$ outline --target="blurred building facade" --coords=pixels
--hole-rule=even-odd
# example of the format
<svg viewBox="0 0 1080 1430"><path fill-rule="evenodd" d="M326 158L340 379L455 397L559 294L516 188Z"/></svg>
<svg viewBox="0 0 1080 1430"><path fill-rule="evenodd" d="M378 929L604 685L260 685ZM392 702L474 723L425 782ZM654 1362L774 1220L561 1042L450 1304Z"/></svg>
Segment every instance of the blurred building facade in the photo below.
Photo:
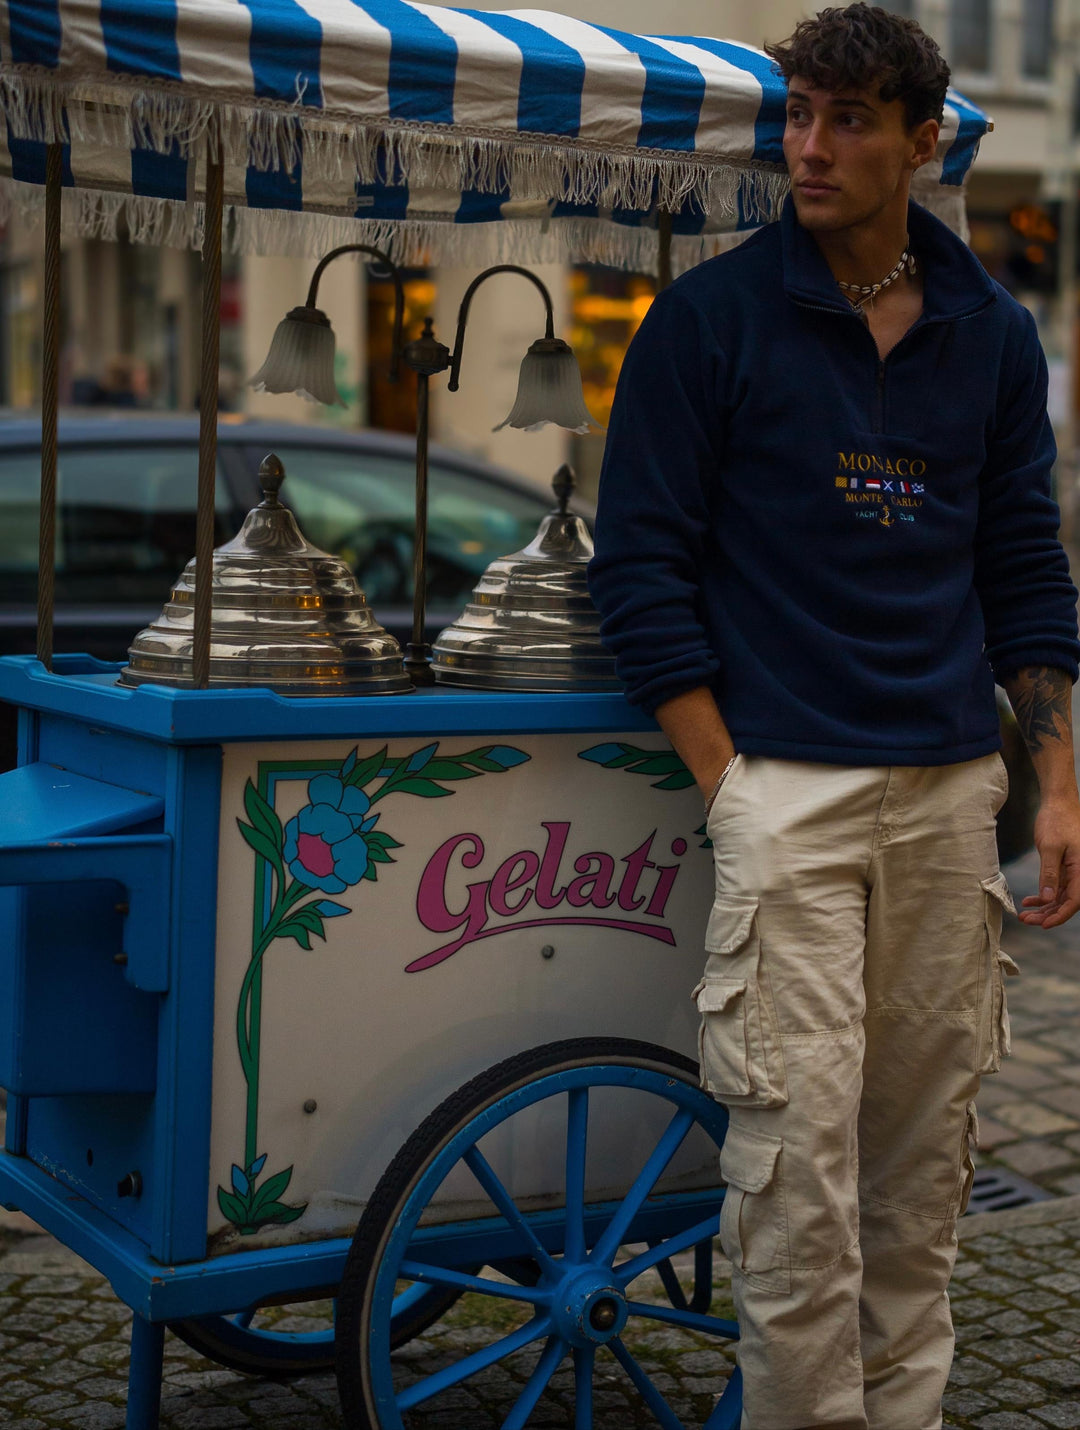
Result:
<svg viewBox="0 0 1080 1430"><path fill-rule="evenodd" d="M1061 223L1062 128L1073 111L1070 8L1080 0L893 0L888 7L917 19L942 44L958 87L992 115L996 129L984 142L968 188L972 246L991 272L1035 311L1051 359L1055 417L1070 416L1076 401L1066 373L1072 323L1061 323L1057 258ZM185 252L79 240L64 242L63 393L65 400L188 409L198 402L199 257ZM254 393L245 380L261 363L276 324L287 308L303 302L314 259L232 256L225 262L222 298L221 397L224 411L298 420L410 428L413 418L411 383L394 389L385 381L390 315L389 286L367 281L362 264L347 256L326 270L318 302L332 317L338 341L338 384L346 406L322 409L296 398ZM471 314L460 392L450 395L438 379L433 385L433 420L436 438L544 481L567 456L577 461L587 491L595 482L603 438L571 439L553 428L536 435L491 430L512 405L520 356L541 330L542 310L532 287L511 276L495 278L479 291ZM557 327L580 350L590 408L605 423L620 359L656 288L652 276L556 267L540 270L555 298ZM41 258L40 234L12 222L0 246L0 405L33 406L39 393ZM756 45L788 34L800 17L820 7L792 0L671 0L663 15L664 33L712 33ZM444 268L412 273L408 287L410 336L429 312L443 341L452 341L458 302L475 269ZM653 0L555 0L550 6L586 20L645 33L659 27Z"/></svg>

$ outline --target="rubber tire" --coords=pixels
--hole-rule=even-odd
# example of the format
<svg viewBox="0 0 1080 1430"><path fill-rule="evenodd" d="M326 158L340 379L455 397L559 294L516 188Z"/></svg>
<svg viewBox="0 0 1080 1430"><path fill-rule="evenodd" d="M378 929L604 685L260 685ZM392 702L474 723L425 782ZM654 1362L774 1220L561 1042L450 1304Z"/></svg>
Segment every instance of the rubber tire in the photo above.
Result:
<svg viewBox="0 0 1080 1430"><path fill-rule="evenodd" d="M320 1342L306 1347L301 1343L272 1355L267 1351L265 1342L255 1334L237 1326L224 1315L185 1319L167 1324L169 1330L203 1357L233 1371L274 1380L288 1380L334 1368L334 1348Z"/></svg>
<svg viewBox="0 0 1080 1430"><path fill-rule="evenodd" d="M619 1062L639 1066L643 1063L656 1065L696 1088L700 1087L698 1063L661 1045L614 1037L570 1039L539 1046L496 1064L461 1087L429 1115L404 1144L380 1180L362 1216L347 1258L339 1292L335 1334L337 1379L345 1430L384 1430L369 1414L365 1399L361 1337L369 1287L373 1285L386 1242L415 1183L445 1144L489 1105L526 1083L568 1067Z"/></svg>
<svg viewBox="0 0 1080 1430"><path fill-rule="evenodd" d="M237 1326L225 1316L209 1316L168 1323L168 1328L180 1339L207 1359L236 1372L282 1381L333 1369L335 1361L334 1346L321 1343L305 1347L302 1342L271 1355L260 1337ZM391 1336L392 1347L396 1350L442 1318L463 1293L447 1288L433 1288L407 1317L395 1318Z"/></svg>

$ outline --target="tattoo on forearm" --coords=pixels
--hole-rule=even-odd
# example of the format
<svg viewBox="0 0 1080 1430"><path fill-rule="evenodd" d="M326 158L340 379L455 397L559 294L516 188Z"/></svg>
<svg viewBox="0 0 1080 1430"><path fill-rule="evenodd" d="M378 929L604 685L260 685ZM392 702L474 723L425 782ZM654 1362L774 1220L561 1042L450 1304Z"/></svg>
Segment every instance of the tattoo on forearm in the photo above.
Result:
<svg viewBox="0 0 1080 1430"><path fill-rule="evenodd" d="M1019 672L1008 684L1008 693L1022 736L1033 754L1050 742L1067 740L1071 729L1071 680L1065 672L1049 667L1029 667Z"/></svg>

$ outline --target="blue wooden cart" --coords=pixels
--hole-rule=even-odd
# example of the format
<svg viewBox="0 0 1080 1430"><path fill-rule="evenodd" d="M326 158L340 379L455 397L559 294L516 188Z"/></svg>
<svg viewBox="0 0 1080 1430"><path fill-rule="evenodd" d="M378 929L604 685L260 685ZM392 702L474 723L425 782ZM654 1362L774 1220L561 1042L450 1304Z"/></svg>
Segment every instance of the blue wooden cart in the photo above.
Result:
<svg viewBox="0 0 1080 1430"><path fill-rule="evenodd" d="M101 1270L134 1313L128 1426L155 1425L166 1324L222 1363L278 1376L333 1363L332 1330L297 1335L262 1325L257 1307L338 1294L337 1363L348 1424L398 1428L409 1409L528 1344L543 1348L531 1379L504 1425L523 1425L553 1370L571 1354L578 1380L576 1425L590 1426L593 1356L608 1345L665 1427L680 1424L626 1345L633 1319L731 1340L736 1326L711 1314L711 1246L722 1198L716 1164L727 1115L697 1084L693 1001L712 873L697 797L661 738L616 695L501 695L436 689L390 699L292 700L265 692L116 687L116 668L60 656L49 674L31 657L2 662L0 693L20 706L20 767L2 777L0 1081L9 1090L8 1143L0 1165L0 1199L22 1209ZM521 1313L452 1367L397 1388L391 1350L468 1290ZM304 811L336 804L383 819L357 839L363 863L325 872L322 888L293 875ZM696 1246L698 1294L684 1296L670 1258ZM658 1266L671 1299L635 1300L635 1281ZM738 1380L731 1378L710 1430L738 1424Z"/></svg>
<svg viewBox="0 0 1080 1430"><path fill-rule="evenodd" d="M208 685L209 582L196 592L195 689L117 686L118 668L51 650L61 227L203 249L204 313L197 561L207 570L212 544L221 242L320 254L340 241L384 245L395 259L577 259L677 271L774 216L783 197L782 87L762 53L715 39L629 36L558 15L481 13L386 0L251 0L229 7L207 0L9 0L0 7L0 192L9 203L44 206L46 269L38 657L0 660L0 697L19 707L19 768L0 776L0 1083L9 1093L0 1203L20 1208L104 1273L134 1314L127 1430L157 1426L165 1326L225 1365L273 1376L336 1365L348 1426L397 1430L446 1392L523 1351L532 1368L501 1424L524 1427L558 1366L573 1363L576 1430L592 1427L594 1366L613 1356L664 1430L684 1426L634 1352L642 1326L732 1343L737 1326L712 1312L711 1250L724 1194L716 1165L727 1115L698 1085L694 1002L713 873L695 790L655 728L615 694L504 694L431 689L390 697L299 698ZM487 1299L486 1334L435 1373L404 1377L394 1351L466 1294ZM962 181L987 121L952 95L937 163L920 171L921 198L962 227ZM274 1308L336 1297L326 1328L289 1331ZM733 1430L741 1414L737 1371L718 1383L707 1430ZM693 1252L692 1290L672 1259Z"/></svg>

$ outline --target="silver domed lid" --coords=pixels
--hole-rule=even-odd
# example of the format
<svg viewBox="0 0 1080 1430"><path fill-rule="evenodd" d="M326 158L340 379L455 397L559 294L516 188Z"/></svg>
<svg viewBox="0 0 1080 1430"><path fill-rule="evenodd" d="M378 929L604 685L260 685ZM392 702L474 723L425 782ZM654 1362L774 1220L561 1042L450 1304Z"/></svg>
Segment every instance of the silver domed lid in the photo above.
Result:
<svg viewBox="0 0 1080 1430"><path fill-rule="evenodd" d="M377 623L353 574L342 560L315 547L304 538L291 511L277 497L286 472L278 456L266 456L258 472L264 500L248 514L238 535L213 552L210 681L211 686L261 686L289 695L344 695L397 693L411 689L398 642ZM194 558L185 568L159 618L136 636L119 681L126 686L149 683L191 687L196 565Z"/></svg>
<svg viewBox="0 0 1080 1430"><path fill-rule="evenodd" d="M593 542L584 520L567 509L575 481L571 469L563 464L552 481L559 506L542 521L536 538L523 549L490 564L460 618L442 632L434 645L433 671L440 683L507 690L554 691L619 689L612 658L599 642L599 617L587 590L586 567L593 554Z"/></svg>

